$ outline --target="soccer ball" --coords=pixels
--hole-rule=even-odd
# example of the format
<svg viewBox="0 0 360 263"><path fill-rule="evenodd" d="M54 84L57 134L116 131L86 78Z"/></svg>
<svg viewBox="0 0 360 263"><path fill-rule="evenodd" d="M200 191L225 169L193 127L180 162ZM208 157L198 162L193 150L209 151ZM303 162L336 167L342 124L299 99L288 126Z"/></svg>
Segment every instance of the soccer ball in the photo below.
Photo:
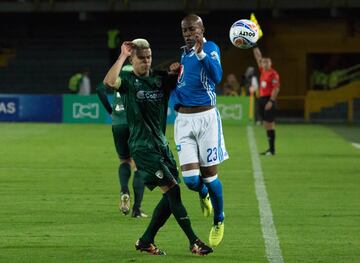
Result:
<svg viewBox="0 0 360 263"><path fill-rule="evenodd" d="M245 19L242 19L237 21L232 25L230 29L229 36L230 40L235 47L243 49L247 49L254 46L257 41L259 36L258 34L258 30L257 25L253 22L249 20Z"/></svg>

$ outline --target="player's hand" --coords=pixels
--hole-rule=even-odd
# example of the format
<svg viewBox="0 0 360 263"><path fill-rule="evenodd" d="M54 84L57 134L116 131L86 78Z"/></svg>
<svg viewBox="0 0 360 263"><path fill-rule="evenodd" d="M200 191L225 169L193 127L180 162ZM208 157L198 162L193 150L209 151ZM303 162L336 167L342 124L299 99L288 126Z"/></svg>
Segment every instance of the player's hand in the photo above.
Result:
<svg viewBox="0 0 360 263"><path fill-rule="evenodd" d="M133 46L133 43L130 41L126 41L122 43L121 48L121 52L120 56L122 56L129 57L131 54Z"/></svg>
<svg viewBox="0 0 360 263"><path fill-rule="evenodd" d="M268 101L265 106L265 110L270 110L273 106L273 102L272 101Z"/></svg>
<svg viewBox="0 0 360 263"><path fill-rule="evenodd" d="M195 51L198 55L203 49L203 47L204 43L202 35L198 34L196 34L195 39Z"/></svg>
<svg viewBox="0 0 360 263"><path fill-rule="evenodd" d="M178 74L178 73L180 70L180 63L176 62L174 63L172 63L169 68L169 73L172 74Z"/></svg>

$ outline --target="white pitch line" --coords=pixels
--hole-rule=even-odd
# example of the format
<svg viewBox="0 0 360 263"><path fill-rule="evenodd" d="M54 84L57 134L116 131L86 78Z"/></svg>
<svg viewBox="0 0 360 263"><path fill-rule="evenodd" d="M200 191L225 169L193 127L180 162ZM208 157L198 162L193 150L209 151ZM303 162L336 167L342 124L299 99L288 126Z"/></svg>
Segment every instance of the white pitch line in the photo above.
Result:
<svg viewBox="0 0 360 263"><path fill-rule="evenodd" d="M360 149L360 144L358 143L353 142L352 144L355 148Z"/></svg>
<svg viewBox="0 0 360 263"><path fill-rule="evenodd" d="M265 244L266 255L269 263L282 263L284 262L279 242L276 231L275 225L273 221L273 217L271 208L270 203L268 199L266 188L264 181L262 169L257 148L254 134L252 126L248 126L247 131L249 146L251 154L253 173L255 184L256 195L258 202L259 208L260 218L262 229L263 236Z"/></svg>

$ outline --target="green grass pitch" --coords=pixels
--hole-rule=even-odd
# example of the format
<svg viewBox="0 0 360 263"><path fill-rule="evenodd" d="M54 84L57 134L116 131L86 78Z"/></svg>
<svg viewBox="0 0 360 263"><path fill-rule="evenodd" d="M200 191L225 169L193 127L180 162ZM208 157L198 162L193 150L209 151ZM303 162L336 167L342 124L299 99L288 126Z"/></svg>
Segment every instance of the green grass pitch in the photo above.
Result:
<svg viewBox="0 0 360 263"><path fill-rule="evenodd" d="M14 124L0 123L0 262L62 262L209 262L268 262L260 224L258 203L256 199L250 152L245 127L225 126L224 131L230 159L221 165L219 174L223 184L226 216L224 241L211 255L204 257L193 255L189 252L186 238L172 216L156 238L156 244L169 254L164 257L157 257L135 251L134 243L147 226L149 219L134 219L120 214L117 207L119 191L117 172L118 162L113 144L110 125L34 124ZM360 150L352 146L349 140L360 143L360 127L330 127L319 125L277 125L277 156L261 158L261 162L269 200L284 262L360 262ZM200 238L207 242L212 219L202 217L197 195L181 184L183 200L191 218L193 227ZM146 190L142 209L150 214L162 194L156 188L153 192ZM254 127L258 150L266 150L265 132L258 126ZM169 125L168 138L173 149L173 129Z"/></svg>

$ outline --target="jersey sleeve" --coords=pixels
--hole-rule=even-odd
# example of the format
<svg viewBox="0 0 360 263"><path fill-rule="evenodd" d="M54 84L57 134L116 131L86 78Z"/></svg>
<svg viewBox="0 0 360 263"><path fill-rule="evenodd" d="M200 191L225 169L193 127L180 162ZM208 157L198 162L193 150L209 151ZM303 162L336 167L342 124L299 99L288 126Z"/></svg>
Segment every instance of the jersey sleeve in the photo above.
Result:
<svg viewBox="0 0 360 263"><path fill-rule="evenodd" d="M271 82L272 80L272 88L275 89L280 87L280 78L278 73L276 72L274 72L273 76Z"/></svg>
<svg viewBox="0 0 360 263"><path fill-rule="evenodd" d="M222 76L222 70L220 58L220 50L218 46L214 43L210 41L204 43L204 51L207 55L200 60L203 65L206 72L208 76L215 84L219 84L221 80Z"/></svg>
<svg viewBox="0 0 360 263"><path fill-rule="evenodd" d="M96 90L98 96L102 104L108 113L110 114L112 113L112 109L111 105L108 100L107 95L107 91L105 86L101 83L102 84L99 84Z"/></svg>

